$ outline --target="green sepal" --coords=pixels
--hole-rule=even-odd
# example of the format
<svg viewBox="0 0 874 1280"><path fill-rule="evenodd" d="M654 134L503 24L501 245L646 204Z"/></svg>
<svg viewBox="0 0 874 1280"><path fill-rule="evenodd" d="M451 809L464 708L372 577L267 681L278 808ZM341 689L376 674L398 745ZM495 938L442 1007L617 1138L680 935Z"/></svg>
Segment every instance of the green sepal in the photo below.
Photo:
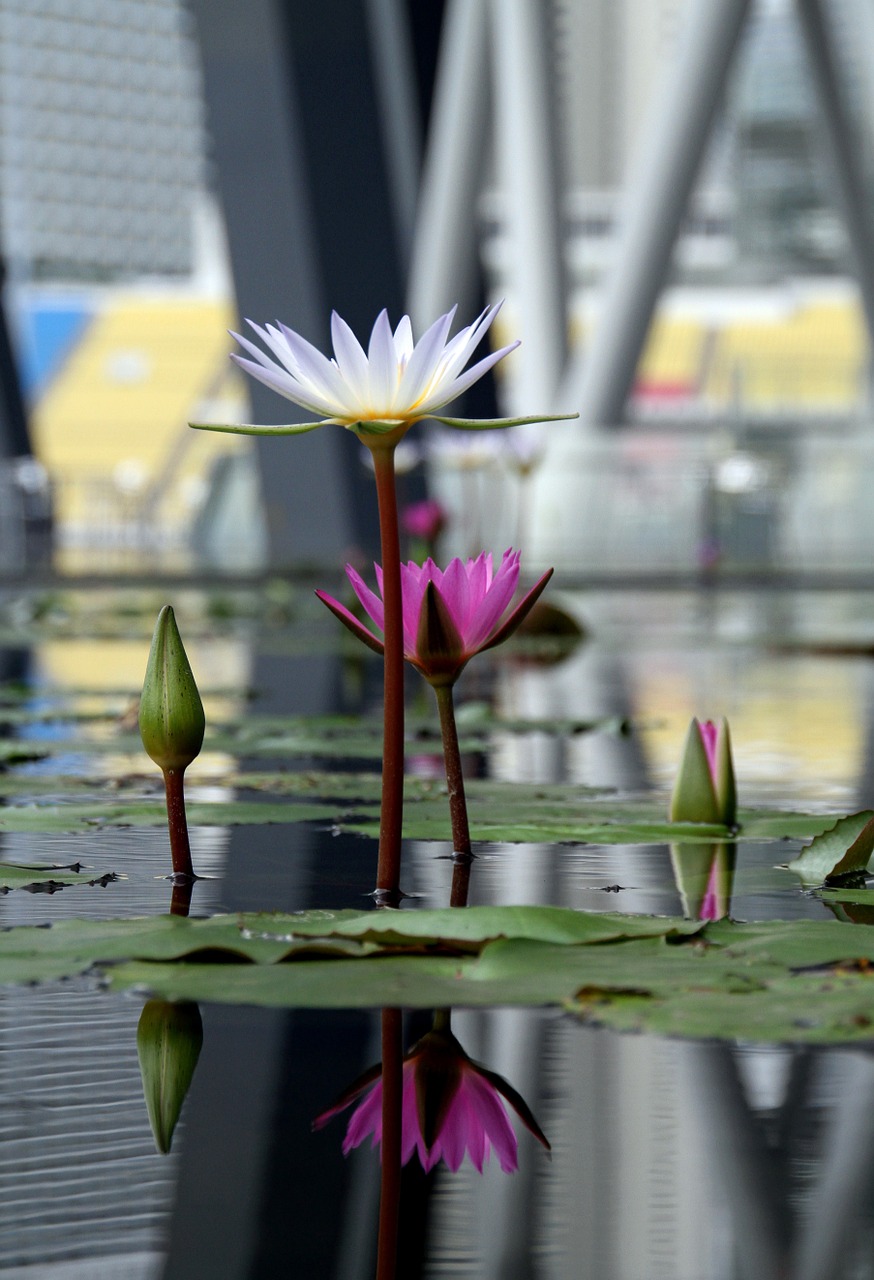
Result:
<svg viewBox="0 0 874 1280"><path fill-rule="evenodd" d="M717 735L715 770L715 785L717 801L720 812L720 821L731 827L735 825L737 814L737 793L729 728L727 720L723 717L720 723Z"/></svg>
<svg viewBox="0 0 874 1280"><path fill-rule="evenodd" d="M580 415L576 412L569 414L547 415L539 415L513 418L479 419L451 418L433 414L426 415L448 426L458 429L476 431L507 428L507 427L578 419Z"/></svg>
<svg viewBox="0 0 874 1280"><path fill-rule="evenodd" d="M724 822L710 770L699 721L693 717L686 737L681 764L670 802L669 816L670 822L683 822L717 824Z"/></svg>
<svg viewBox="0 0 874 1280"><path fill-rule="evenodd" d="M448 607L432 580L426 586L420 609L417 632L415 665L419 667L426 679L435 684L450 684L454 682L464 665L464 649L462 640Z"/></svg>
<svg viewBox="0 0 874 1280"><path fill-rule="evenodd" d="M189 422L188 426L193 429L223 433L247 435L293 435L306 433L325 425L325 419L315 422L279 425L235 424L203 423Z"/></svg>

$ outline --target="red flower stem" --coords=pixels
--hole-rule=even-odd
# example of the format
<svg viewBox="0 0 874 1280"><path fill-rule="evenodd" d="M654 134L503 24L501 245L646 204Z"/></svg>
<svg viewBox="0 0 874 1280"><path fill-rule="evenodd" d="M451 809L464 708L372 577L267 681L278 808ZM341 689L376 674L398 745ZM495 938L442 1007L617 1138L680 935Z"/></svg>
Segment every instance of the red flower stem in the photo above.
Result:
<svg viewBox="0 0 874 1280"><path fill-rule="evenodd" d="M165 786L168 825L173 871L174 876L195 879L191 855L184 800L184 769L167 769L163 771Z"/></svg>
<svg viewBox="0 0 874 1280"><path fill-rule="evenodd" d="M394 1280L396 1273L401 1177L403 1060L402 1017L400 1009L389 1008L382 1011L382 1113L381 1180L376 1280Z"/></svg>
<svg viewBox="0 0 874 1280"><path fill-rule="evenodd" d="M376 895L381 905L397 905L400 899L400 875L404 774L404 666L400 547L394 461L395 447L393 443L380 447L371 446L375 471L380 529L384 611L384 733L382 789Z"/></svg>
<svg viewBox="0 0 874 1280"><path fill-rule="evenodd" d="M453 848L454 865L450 897L450 906L467 906L471 864L473 857L469 827L462 764L455 718L452 684L434 685L440 720L445 770L447 780Z"/></svg>
<svg viewBox="0 0 874 1280"><path fill-rule="evenodd" d="M176 881L172 885L170 909L170 914L186 917L189 916L193 892L194 878Z"/></svg>

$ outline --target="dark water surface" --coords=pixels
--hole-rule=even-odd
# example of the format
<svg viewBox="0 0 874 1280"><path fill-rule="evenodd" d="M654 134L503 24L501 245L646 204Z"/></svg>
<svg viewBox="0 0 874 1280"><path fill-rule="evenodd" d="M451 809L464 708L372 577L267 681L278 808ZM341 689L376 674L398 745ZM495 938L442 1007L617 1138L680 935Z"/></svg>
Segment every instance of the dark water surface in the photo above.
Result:
<svg viewBox="0 0 874 1280"><path fill-rule="evenodd" d="M410 1170L404 1192L402 1276L527 1279L836 1280L874 1276L874 1061L868 1052L672 1041L586 1029L552 1009L456 1011L452 1027L469 1054L510 1080L531 1106L553 1146L551 1159L521 1130L518 1174ZM343 1119L314 1134L310 1120L379 1055L378 1015L203 1007L204 1047L171 1156L156 1155L142 1096L135 1041L141 999L108 995L84 980L0 992L0 1272L49 1280L270 1280L288 1277L364 1280L373 1274L379 1169L377 1155L366 1148L342 1157ZM563 598L590 629L590 640L559 666L500 663L487 678L469 677L507 716L603 718L631 727L569 737L505 734L474 767L508 779L575 782L666 798L690 715L730 717L742 804L846 813L873 803L874 599L865 593L605 593ZM232 910L364 906L373 881L374 845L309 826L252 826L192 831L194 866L208 878L196 887L193 914ZM684 910L667 846L485 845L478 847L471 902L551 902L590 911L679 914ZM0 899L0 924L165 912L167 845L163 830L96 829L86 836L4 835L4 861L80 861L127 877L102 888L77 887L51 896L13 892ZM256 709L296 713L349 707L349 688L335 656L283 656L273 631L252 626L189 645L195 671L209 670L211 685L253 684ZM800 847L740 841L731 910L736 919L825 918L826 909L777 866ZM408 909L445 905L450 877L449 846L409 843L405 850ZM118 639L92 644L93 685L137 686L148 643ZM69 649L34 644L29 671L41 691L83 684ZM191 789L214 787L224 765L206 760ZM412 1042L427 1026L417 1014L406 1029Z"/></svg>

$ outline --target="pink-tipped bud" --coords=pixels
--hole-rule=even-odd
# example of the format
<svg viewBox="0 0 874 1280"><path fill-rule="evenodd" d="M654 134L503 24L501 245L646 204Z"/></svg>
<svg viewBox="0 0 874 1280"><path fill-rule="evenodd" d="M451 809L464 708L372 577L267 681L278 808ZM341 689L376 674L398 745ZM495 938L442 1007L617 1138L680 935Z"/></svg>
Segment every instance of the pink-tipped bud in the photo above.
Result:
<svg viewBox="0 0 874 1280"><path fill-rule="evenodd" d="M669 813L670 821L733 826L736 820L737 808L736 788L728 723L724 717L717 725L710 721L702 723L693 717L685 741L683 757L672 795Z"/></svg>

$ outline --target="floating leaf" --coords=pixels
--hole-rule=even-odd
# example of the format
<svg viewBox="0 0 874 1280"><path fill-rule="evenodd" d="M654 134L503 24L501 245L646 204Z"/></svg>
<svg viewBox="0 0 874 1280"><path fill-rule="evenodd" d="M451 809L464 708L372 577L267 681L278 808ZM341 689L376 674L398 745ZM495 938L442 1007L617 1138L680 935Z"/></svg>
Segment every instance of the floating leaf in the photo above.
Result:
<svg viewBox="0 0 874 1280"><path fill-rule="evenodd" d="M818 884L857 872L864 871L874 851L874 811L866 810L841 819L811 842L797 858L785 865L792 871L806 884Z"/></svg>
<svg viewBox="0 0 874 1280"><path fill-rule="evenodd" d="M244 966L221 970L205 964L130 963L111 969L109 979L115 987L140 986L172 999L196 998L284 1007L319 1007L560 1005L588 1023L662 1034L826 1043L870 1040L874 1023L874 933L837 922L783 922L747 925L723 921L690 931L688 922L614 916L609 922L618 931L614 940L557 943L534 936L505 936L484 942L478 952L454 955L385 953L377 957ZM403 912L404 924L393 922L392 948L424 937L440 913ZM642 924L657 936L621 935ZM525 928L526 908L514 908L516 927ZM559 917L578 914L557 909L550 927L564 927ZM419 917L414 936L405 923ZM528 934L541 933L541 924L533 922ZM342 928L359 928L351 919Z"/></svg>
<svg viewBox="0 0 874 1280"><path fill-rule="evenodd" d="M65 921L49 929L22 927L0 934L0 981L29 982L99 969L114 988L138 987L164 999L204 1000L281 1007L335 1008L559 1005L586 1022L663 1034L834 1043L871 1039L874 1027L874 931L834 921L801 921L740 924L726 920L705 925L667 918L600 914L541 907L478 907L460 911L312 912L299 915L254 915L197 920L174 917L108 922Z"/></svg>

